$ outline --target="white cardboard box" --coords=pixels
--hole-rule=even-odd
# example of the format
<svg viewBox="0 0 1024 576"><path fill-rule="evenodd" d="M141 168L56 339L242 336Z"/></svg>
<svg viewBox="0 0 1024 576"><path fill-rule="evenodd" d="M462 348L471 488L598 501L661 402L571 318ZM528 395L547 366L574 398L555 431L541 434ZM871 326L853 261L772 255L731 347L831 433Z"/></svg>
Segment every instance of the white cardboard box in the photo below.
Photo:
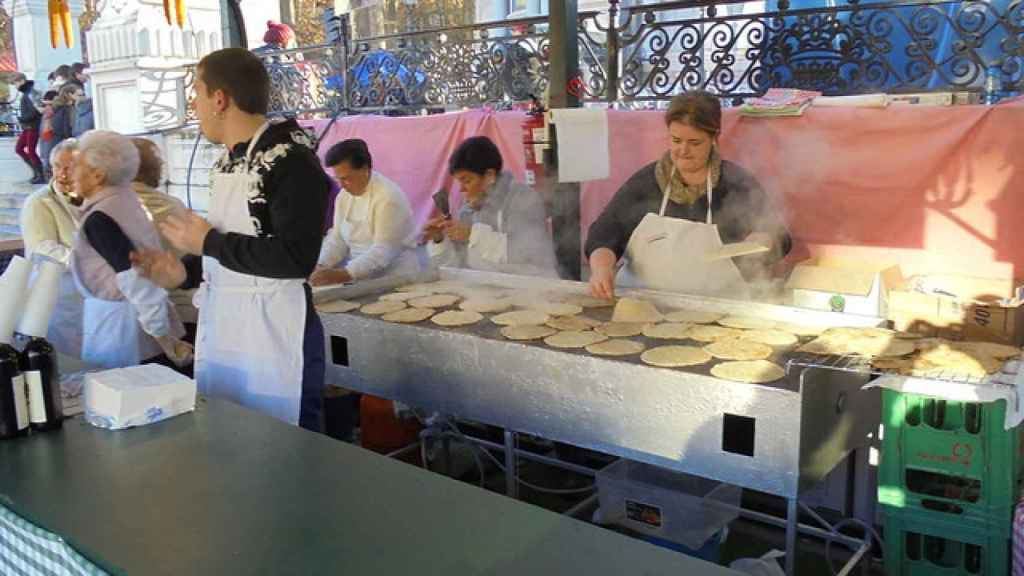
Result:
<svg viewBox="0 0 1024 576"><path fill-rule="evenodd" d="M121 429L153 423L194 410L197 387L195 381L182 375L167 367L155 364L147 364L92 373L85 375L84 395L85 419L97 427L112 429Z"/></svg>
<svg viewBox="0 0 1024 576"><path fill-rule="evenodd" d="M889 290L901 288L904 282L898 266L852 260L813 258L796 265L785 286L791 294L792 306L876 317L886 317Z"/></svg>

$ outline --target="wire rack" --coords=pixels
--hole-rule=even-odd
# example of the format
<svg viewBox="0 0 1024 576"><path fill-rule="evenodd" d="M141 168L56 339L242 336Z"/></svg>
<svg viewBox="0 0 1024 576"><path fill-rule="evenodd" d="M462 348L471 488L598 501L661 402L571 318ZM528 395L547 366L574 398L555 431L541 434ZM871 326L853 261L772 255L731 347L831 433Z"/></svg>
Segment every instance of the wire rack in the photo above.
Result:
<svg viewBox="0 0 1024 576"><path fill-rule="evenodd" d="M873 375L875 376L890 375L908 377L913 377L941 382L976 385L985 384L999 384L994 382L991 375L982 377L960 373L950 370L931 370L908 374L890 370L883 370L872 366L870 358L856 355L834 355L828 356L805 353L795 353L786 361L786 370L788 374L795 369L813 368Z"/></svg>

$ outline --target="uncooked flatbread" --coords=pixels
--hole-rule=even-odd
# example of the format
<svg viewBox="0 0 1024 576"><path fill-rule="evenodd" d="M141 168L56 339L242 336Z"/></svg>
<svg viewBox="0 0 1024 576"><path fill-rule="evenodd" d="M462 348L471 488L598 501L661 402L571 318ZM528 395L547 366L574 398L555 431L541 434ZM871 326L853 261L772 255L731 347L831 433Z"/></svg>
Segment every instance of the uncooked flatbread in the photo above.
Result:
<svg viewBox="0 0 1024 576"><path fill-rule="evenodd" d="M336 300L328 302L315 305L316 311L324 313L347 313L360 308L361 304L354 302L343 300Z"/></svg>
<svg viewBox="0 0 1024 576"><path fill-rule="evenodd" d="M664 319L669 322L679 323L702 324L712 324L725 316L719 313L691 310L678 310L665 315Z"/></svg>
<svg viewBox="0 0 1024 576"><path fill-rule="evenodd" d="M552 316L573 316L579 314L583 311L583 307L573 304L553 302L536 302L525 307L529 309L541 311Z"/></svg>
<svg viewBox="0 0 1024 576"><path fill-rule="evenodd" d="M572 295L562 299L567 303L574 304L586 309L595 308L605 308L615 306L615 301L610 299L600 299L589 296L577 295Z"/></svg>
<svg viewBox="0 0 1024 576"><path fill-rule="evenodd" d="M692 326L691 324L678 322L669 322L657 324L648 324L644 326L642 332L645 337L655 339L680 340L689 338L689 332Z"/></svg>
<svg viewBox="0 0 1024 576"><path fill-rule="evenodd" d="M778 323L767 319L751 317L732 316L728 316L718 320L717 323L722 326L739 329L750 330L764 330L773 329Z"/></svg>
<svg viewBox="0 0 1024 576"><path fill-rule="evenodd" d="M551 319L546 325L561 331L583 331L592 329L601 324L601 322L585 316L562 316Z"/></svg>
<svg viewBox="0 0 1024 576"><path fill-rule="evenodd" d="M434 316L431 320L434 323L441 326L450 327L465 326L474 324L480 321L484 318L482 314L473 311L455 310L448 310Z"/></svg>
<svg viewBox="0 0 1024 576"><path fill-rule="evenodd" d="M756 342L778 348L787 348L796 345L799 341L796 335L780 330L751 330L744 333L740 338L747 341Z"/></svg>
<svg viewBox="0 0 1024 576"><path fill-rule="evenodd" d="M543 325L513 325L503 327L500 332L506 339L519 341L530 340L537 340L542 339L557 333L556 329Z"/></svg>
<svg viewBox="0 0 1024 576"><path fill-rule="evenodd" d="M586 346L586 350L592 354L602 356L625 356L639 354L644 351L645 347L642 343L630 340L622 339L612 339Z"/></svg>
<svg viewBox="0 0 1024 576"><path fill-rule="evenodd" d="M380 296L379 301L387 301L406 302L413 299L431 296L431 292L413 292L394 292Z"/></svg>
<svg viewBox="0 0 1024 576"><path fill-rule="evenodd" d="M742 335L743 331L737 329L708 325L698 325L691 327L689 334L690 339L702 342L717 342L715 341L737 338Z"/></svg>
<svg viewBox="0 0 1024 576"><path fill-rule="evenodd" d="M520 310L516 311L508 312L491 317L492 322L499 325L510 326L533 325L541 325L550 320L549 314L534 310Z"/></svg>
<svg viewBox="0 0 1024 576"><path fill-rule="evenodd" d="M746 361L753 360L761 360L769 358L773 352L772 347L765 344L739 339L731 339L727 340L722 340L706 345L704 349L718 359L729 360Z"/></svg>
<svg viewBox="0 0 1024 576"><path fill-rule="evenodd" d="M427 308L406 308L392 313L385 314L380 318L385 321L400 323L415 323L420 322L429 318L435 313L435 310Z"/></svg>
<svg viewBox="0 0 1024 576"><path fill-rule="evenodd" d="M785 370L780 366L772 362L764 360L756 360L752 361L736 361L719 363L711 368L711 375L722 379L747 383L766 383L778 380L785 376Z"/></svg>
<svg viewBox="0 0 1024 576"><path fill-rule="evenodd" d="M496 313L506 311L512 307L512 303L508 299L502 298L492 298L472 297L460 303L459 308L463 310L484 313Z"/></svg>
<svg viewBox="0 0 1024 576"><path fill-rule="evenodd" d="M362 306L359 310L361 313L369 315L381 315L393 313L406 308L408 306L403 302L378 301Z"/></svg>
<svg viewBox="0 0 1024 576"><path fill-rule="evenodd" d="M653 323L660 322L663 318L663 316L652 303L634 298L622 298L616 303L612 317L612 322L627 323Z"/></svg>
<svg viewBox="0 0 1024 576"><path fill-rule="evenodd" d="M457 303L461 298L458 296L450 294L434 294L434 295L413 299L407 302L409 306L420 308L443 308L451 306Z"/></svg>
<svg viewBox="0 0 1024 576"><path fill-rule="evenodd" d="M567 349L584 348L590 345L605 341L609 338L603 334L591 331L565 331L550 336L544 339L545 344L554 348Z"/></svg>
<svg viewBox="0 0 1024 576"><path fill-rule="evenodd" d="M621 338L635 336L642 334L645 323L627 322L614 322L614 321L601 324L595 327L594 330L609 337L616 338Z"/></svg>
<svg viewBox="0 0 1024 576"><path fill-rule="evenodd" d="M654 366L665 367L684 367L705 364L713 359L711 354L700 348L690 346L672 345L652 348L644 352L640 357L643 362Z"/></svg>

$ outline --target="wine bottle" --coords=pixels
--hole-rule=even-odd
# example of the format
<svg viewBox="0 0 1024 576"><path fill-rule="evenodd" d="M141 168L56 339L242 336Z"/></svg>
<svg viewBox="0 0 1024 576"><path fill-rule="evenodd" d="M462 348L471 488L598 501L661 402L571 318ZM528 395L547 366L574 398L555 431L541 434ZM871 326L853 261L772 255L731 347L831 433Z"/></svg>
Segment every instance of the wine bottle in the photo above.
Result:
<svg viewBox="0 0 1024 576"><path fill-rule="evenodd" d="M26 435L29 429L29 416L24 378L20 371L19 364L19 355L13 347L6 343L0 343L0 439L7 439Z"/></svg>
<svg viewBox="0 0 1024 576"><path fill-rule="evenodd" d="M20 367L25 380L28 396L30 426L33 430L40 431L54 430L61 427L63 419L63 412L56 351L47 340L33 336L20 354Z"/></svg>

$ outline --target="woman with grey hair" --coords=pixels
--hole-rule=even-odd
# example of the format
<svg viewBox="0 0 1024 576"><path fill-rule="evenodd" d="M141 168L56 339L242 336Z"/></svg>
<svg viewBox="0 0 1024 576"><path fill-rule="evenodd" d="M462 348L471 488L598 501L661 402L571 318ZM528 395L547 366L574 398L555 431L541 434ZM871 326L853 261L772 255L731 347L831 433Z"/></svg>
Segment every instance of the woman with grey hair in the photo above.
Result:
<svg viewBox="0 0 1024 576"><path fill-rule="evenodd" d="M75 160L74 177L75 189L83 198L82 227L76 238L71 259L73 274L84 299L82 360L107 368L123 367L148 362L184 367L191 361L192 347L181 340L185 331L164 289L141 277L131 266L129 255L134 249L160 249L160 238L131 187L139 167L139 153L130 139L114 132L92 130L82 137Z"/></svg>

